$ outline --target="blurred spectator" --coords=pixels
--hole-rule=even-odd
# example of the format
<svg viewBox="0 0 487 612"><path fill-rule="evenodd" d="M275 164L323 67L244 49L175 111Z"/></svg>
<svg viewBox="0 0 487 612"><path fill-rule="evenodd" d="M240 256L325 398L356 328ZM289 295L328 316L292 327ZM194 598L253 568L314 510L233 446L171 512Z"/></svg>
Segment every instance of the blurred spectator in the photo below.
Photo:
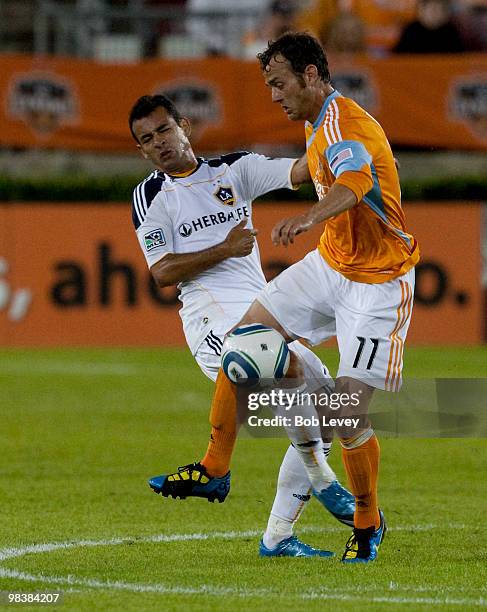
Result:
<svg viewBox="0 0 487 612"><path fill-rule="evenodd" d="M274 0L271 4L266 15L263 19L260 26L245 35L243 41L243 51L242 56L247 59L255 59L257 53L261 52L267 45L270 40L274 40L284 33L296 28L295 18L296 10L296 3L292 0Z"/></svg>
<svg viewBox="0 0 487 612"><path fill-rule="evenodd" d="M345 11L338 14L331 22L326 33L321 39L327 51L333 53L357 53L366 51L365 36L365 29L363 21L355 14L349 11Z"/></svg>
<svg viewBox="0 0 487 612"><path fill-rule="evenodd" d="M187 31L195 41L199 45L204 49L204 54L210 56L233 55L241 55L241 33L253 28L259 17L267 8L268 0L239 0L238 3L225 0L187 0L187 16L186 23Z"/></svg>
<svg viewBox="0 0 487 612"><path fill-rule="evenodd" d="M296 15L295 21L297 30L304 31L308 31L320 39L325 34L332 20L336 17L339 12L338 0L309 0L306 2L299 2L299 10Z"/></svg>
<svg viewBox="0 0 487 612"><path fill-rule="evenodd" d="M184 19L187 0L144 0L145 6L152 8L162 8L168 5L175 9L174 14L169 18L151 20L147 25L144 38L144 56L147 57L157 56L160 51L160 40L169 35L180 34L184 34Z"/></svg>
<svg viewBox="0 0 487 612"><path fill-rule="evenodd" d="M0 44L2 51L17 52L33 52L33 20L36 8L32 0L0 0Z"/></svg>
<svg viewBox="0 0 487 612"><path fill-rule="evenodd" d="M460 33L465 46L466 50L474 52L487 50L487 0L461 0L455 20L459 28Z"/></svg>
<svg viewBox="0 0 487 612"><path fill-rule="evenodd" d="M408 24L403 31L399 41L394 50L397 53L457 53L466 50L458 29L453 20L452 4L450 0L418 0L416 20Z"/></svg>
<svg viewBox="0 0 487 612"><path fill-rule="evenodd" d="M355 17L355 22L352 26L357 28L360 20L364 31L364 46L367 51L375 55L385 55L393 48L399 38L402 27L414 17L416 0L310 0L306 7L302 7L296 19L298 29L308 30L323 40L327 39L333 23L340 16L338 23L340 31L343 21L347 30L351 29L352 25L351 14ZM359 43L356 47L362 47ZM347 15L346 19L342 15Z"/></svg>
<svg viewBox="0 0 487 612"><path fill-rule="evenodd" d="M415 12L416 0L352 0L353 9L356 14L364 23L365 31L366 46L369 53L381 56L387 55L393 48L399 39L402 30L405 24L414 18Z"/></svg>

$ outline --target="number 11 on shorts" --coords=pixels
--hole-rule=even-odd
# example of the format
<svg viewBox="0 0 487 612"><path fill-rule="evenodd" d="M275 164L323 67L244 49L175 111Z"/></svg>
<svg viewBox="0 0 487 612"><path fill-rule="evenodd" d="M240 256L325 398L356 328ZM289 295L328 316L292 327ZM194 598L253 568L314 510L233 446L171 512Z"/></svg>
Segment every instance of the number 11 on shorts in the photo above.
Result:
<svg viewBox="0 0 487 612"><path fill-rule="evenodd" d="M379 342L379 338L368 338L357 336L357 340L359 341L359 344L352 367L357 368L362 357L363 352L368 340L372 343L372 347L366 368L368 370L370 370L373 364L377 351Z"/></svg>

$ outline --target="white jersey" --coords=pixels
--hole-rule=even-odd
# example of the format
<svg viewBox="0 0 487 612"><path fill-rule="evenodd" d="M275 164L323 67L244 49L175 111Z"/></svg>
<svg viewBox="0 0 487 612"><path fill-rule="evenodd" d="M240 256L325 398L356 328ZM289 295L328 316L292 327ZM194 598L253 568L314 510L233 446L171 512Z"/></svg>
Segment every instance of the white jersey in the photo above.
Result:
<svg viewBox="0 0 487 612"><path fill-rule="evenodd" d="M132 215L138 239L149 268L169 253L189 253L203 250L223 242L231 229L243 219L248 219L246 227L252 228L252 200L265 193L280 188L292 188L290 175L295 159L270 159L261 155L244 152L238 152L210 160L198 159L198 166L190 175L183 177L172 177L160 171L154 171L134 189ZM262 270L257 243L251 254L241 258L229 258L189 280L178 285L183 306L180 311L187 343L193 355L215 323L225 317L232 324L237 323L266 283Z"/></svg>

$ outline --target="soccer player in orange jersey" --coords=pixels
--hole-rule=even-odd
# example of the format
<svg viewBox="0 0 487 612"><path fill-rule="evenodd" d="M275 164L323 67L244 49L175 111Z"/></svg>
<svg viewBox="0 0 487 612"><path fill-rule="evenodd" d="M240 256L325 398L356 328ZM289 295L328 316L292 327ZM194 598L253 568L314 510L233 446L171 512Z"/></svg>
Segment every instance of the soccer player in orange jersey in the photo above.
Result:
<svg viewBox="0 0 487 612"><path fill-rule="evenodd" d="M319 200L304 214L279 221L272 231L273 243L286 246L293 243L297 235L319 224L325 224L318 248L282 273L264 288L239 324L258 323L277 328L289 342L300 337L315 346L332 336L337 336L340 358L335 391L347 397L357 393L361 398L359 412L365 414L375 388L397 392L401 385L404 344L411 317L414 286L414 267L420 258L417 242L406 230L397 171L389 143L380 124L351 99L344 97L332 86L325 53L319 42L307 33L288 33L271 43L258 57L274 102L279 103L290 120L305 121L308 166ZM335 429L342 446L342 455L350 486L356 500L354 531L347 544L342 560L351 563L374 561L385 532L384 517L378 506L377 489L380 450L378 441L368 419L363 418L359 430Z"/></svg>

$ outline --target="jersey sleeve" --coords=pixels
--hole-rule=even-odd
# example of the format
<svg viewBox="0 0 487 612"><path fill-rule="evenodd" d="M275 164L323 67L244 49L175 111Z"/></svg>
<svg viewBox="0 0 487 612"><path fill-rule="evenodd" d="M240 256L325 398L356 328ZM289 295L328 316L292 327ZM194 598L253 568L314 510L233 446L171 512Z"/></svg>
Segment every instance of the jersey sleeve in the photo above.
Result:
<svg viewBox="0 0 487 612"><path fill-rule="evenodd" d="M289 158L271 158L258 154L250 153L243 156L232 164L232 169L238 176L240 180L242 191L242 195L245 200L252 200L263 194L278 189L285 188L294 189L291 180L291 171L296 160Z"/></svg>
<svg viewBox="0 0 487 612"><path fill-rule="evenodd" d="M330 145L326 150L326 157L331 171L336 178L336 183L344 185L353 191L359 202L363 199L364 195L373 187L373 181L371 167L372 157L368 151L364 143L359 140L352 139L339 141Z"/></svg>
<svg viewBox="0 0 487 612"><path fill-rule="evenodd" d="M136 229L137 238L149 268L167 254L173 252L173 225L165 206L163 194L158 194L154 199L144 218Z"/></svg>
<svg viewBox="0 0 487 612"><path fill-rule="evenodd" d="M376 122L369 116L359 109L354 108L354 103L346 98L338 98L331 101L323 125L324 134L328 145L325 154L330 170L335 177L337 184L342 184L354 192L358 202L373 188L372 163L373 159L374 141L376 137Z"/></svg>

